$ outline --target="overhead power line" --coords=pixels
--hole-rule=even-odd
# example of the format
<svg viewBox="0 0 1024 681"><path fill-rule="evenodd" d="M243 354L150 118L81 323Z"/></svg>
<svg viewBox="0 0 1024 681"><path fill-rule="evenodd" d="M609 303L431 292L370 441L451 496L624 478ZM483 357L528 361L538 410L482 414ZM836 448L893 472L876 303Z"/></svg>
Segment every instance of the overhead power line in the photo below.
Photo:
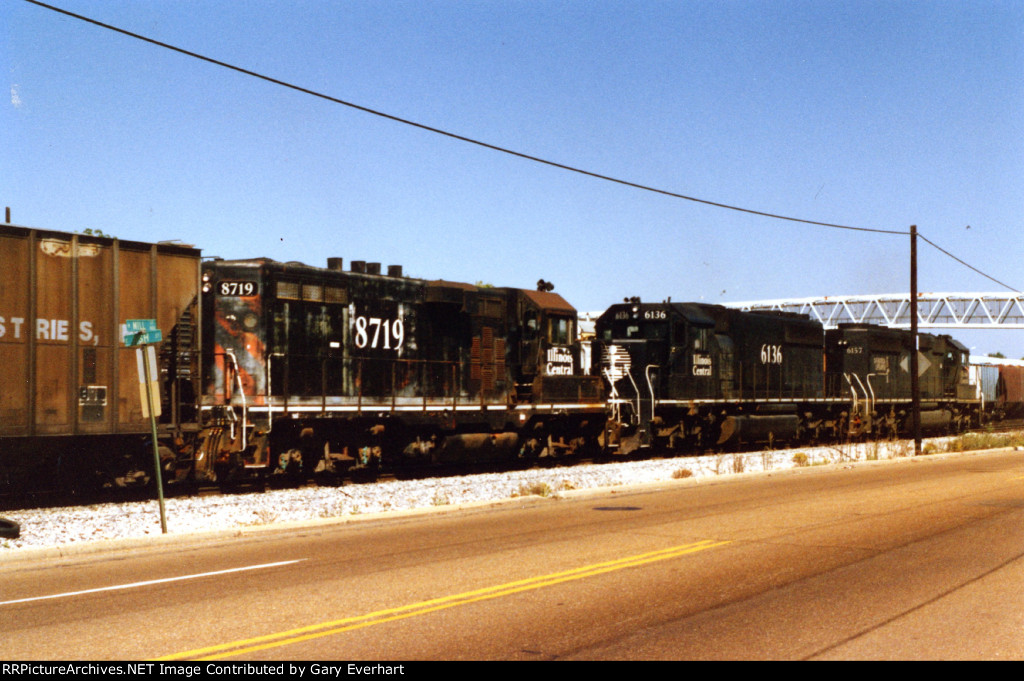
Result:
<svg viewBox="0 0 1024 681"><path fill-rule="evenodd" d="M779 220L838 229L897 235L909 235L909 231L859 227L785 216L690 196L602 174L524 153L407 119L348 101L175 46L36 0L24 0L35 5L156 46L277 85L376 116L505 154L575 173L637 189L710 206ZM945 250L918 233L927 243L946 255L979 274L1012 291L1018 290L988 275Z"/></svg>
<svg viewBox="0 0 1024 681"><path fill-rule="evenodd" d="M907 235L908 231L902 231L850 226L790 217L698 198L621 179L556 162L465 136L367 107L206 56L71 12L36 0L25 0L30 3L103 28L200 60L303 93L380 117L495 151L576 173L634 188L715 207L781 220L840 229L889 234Z"/></svg>
<svg viewBox="0 0 1024 681"><path fill-rule="evenodd" d="M966 267L995 283L1006 288L1012 292L1021 293L1021 291L990 276L949 252L939 246L918 232L917 236L937 250Z"/></svg>

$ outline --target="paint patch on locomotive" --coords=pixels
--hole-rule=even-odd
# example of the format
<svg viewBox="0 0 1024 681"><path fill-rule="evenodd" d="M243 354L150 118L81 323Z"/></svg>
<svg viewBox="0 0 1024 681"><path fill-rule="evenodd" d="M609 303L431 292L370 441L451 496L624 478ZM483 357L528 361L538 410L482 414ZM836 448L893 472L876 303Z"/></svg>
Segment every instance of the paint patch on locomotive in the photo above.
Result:
<svg viewBox="0 0 1024 681"><path fill-rule="evenodd" d="M368 354L393 353L399 357L403 356L407 343L405 305L391 301L377 301L372 305L365 305L358 307L353 302L349 307L349 316L351 328L351 338L355 348Z"/></svg>

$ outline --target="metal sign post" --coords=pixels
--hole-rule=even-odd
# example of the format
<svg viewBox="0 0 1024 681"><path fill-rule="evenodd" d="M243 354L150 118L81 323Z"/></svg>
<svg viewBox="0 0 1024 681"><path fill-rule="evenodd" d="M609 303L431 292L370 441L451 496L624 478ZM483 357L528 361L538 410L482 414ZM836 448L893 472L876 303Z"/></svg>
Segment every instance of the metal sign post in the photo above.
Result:
<svg viewBox="0 0 1024 681"><path fill-rule="evenodd" d="M157 436L156 418L161 412L159 396L158 377L155 348L152 344L162 342L162 333L156 326L155 320L126 320L127 335L123 338L128 347L137 346L137 355L143 416L148 416L150 423L156 482L159 504L162 533L167 534L167 525L162 483L161 466Z"/></svg>

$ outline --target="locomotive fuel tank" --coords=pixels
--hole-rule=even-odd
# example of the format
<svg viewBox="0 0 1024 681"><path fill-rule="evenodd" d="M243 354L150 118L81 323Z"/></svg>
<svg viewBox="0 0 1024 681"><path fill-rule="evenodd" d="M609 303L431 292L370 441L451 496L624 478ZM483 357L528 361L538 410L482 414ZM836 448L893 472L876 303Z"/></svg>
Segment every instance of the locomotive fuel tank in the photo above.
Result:
<svg viewBox="0 0 1024 681"><path fill-rule="evenodd" d="M720 433L716 445L724 445L740 442L772 442L775 438L786 439L796 433L799 427L799 417L795 414L754 414L752 415L731 415L724 418L720 429Z"/></svg>

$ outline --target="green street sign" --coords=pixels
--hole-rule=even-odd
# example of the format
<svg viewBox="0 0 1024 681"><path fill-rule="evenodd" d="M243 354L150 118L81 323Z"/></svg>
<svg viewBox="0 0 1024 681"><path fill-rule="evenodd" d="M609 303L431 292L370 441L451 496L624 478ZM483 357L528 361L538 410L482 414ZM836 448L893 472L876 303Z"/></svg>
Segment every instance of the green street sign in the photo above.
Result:
<svg viewBox="0 0 1024 681"><path fill-rule="evenodd" d="M157 327L155 319L134 319L125 321L125 327L124 344L130 347L139 345L159 343L163 341L162 333Z"/></svg>

